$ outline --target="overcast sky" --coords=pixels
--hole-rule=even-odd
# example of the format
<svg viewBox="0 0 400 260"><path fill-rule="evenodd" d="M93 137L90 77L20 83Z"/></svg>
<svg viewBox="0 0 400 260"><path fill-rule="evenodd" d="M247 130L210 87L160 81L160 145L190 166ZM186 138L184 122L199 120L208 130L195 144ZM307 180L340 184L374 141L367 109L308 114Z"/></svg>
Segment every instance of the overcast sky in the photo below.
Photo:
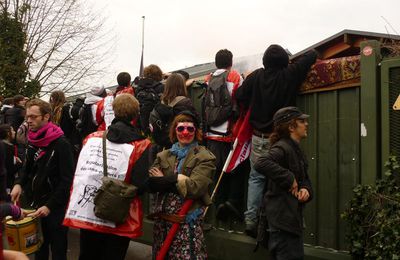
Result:
<svg viewBox="0 0 400 260"><path fill-rule="evenodd" d="M222 1L212 0L151 0L147 1L127 0L90 0L101 10L102 15L107 18L107 25L115 35L115 48L113 54L113 62L109 69L109 76L104 79L103 85L114 85L116 76L121 71L128 71L133 77L138 74L140 61L142 34L142 16L145 16L145 38L144 61L145 66L151 64L158 64L163 71L170 71L212 61L216 52L220 49L226 48L232 51L234 57L263 53L270 44L277 43L290 50L293 54L306 48L345 29L397 34L394 30L400 33L400 0L363 0L302 0L298 1L288 0L271 1L267 0L226 0ZM389 21L389 25L382 17Z"/></svg>

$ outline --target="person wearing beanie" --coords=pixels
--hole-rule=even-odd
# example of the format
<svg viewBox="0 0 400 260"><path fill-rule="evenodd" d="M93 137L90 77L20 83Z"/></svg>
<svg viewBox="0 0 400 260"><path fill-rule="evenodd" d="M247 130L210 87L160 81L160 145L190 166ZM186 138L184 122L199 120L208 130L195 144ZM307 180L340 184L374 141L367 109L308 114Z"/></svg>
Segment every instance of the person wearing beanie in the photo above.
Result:
<svg viewBox="0 0 400 260"><path fill-rule="evenodd" d="M185 84L188 89L189 92L190 88L195 81L194 79L190 79L190 77L189 73L183 70L179 70L174 72L175 73L177 73L184 77L185 81Z"/></svg>
<svg viewBox="0 0 400 260"><path fill-rule="evenodd" d="M271 259L304 259L303 232L304 227L303 214L304 208L306 203L310 202L313 196L313 191L310 179L307 171L308 165L304 154L299 145L301 140L307 137L308 131L308 125L307 118L310 116L302 113L296 106L282 108L273 115L274 129L270 136L270 143L271 147L267 154L261 155L254 166L255 170L266 177L268 179L262 207L264 214L259 214L266 217L266 221L261 220L260 223L268 223L268 225L261 229L259 227L260 237L265 237L261 233L269 232L268 249L271 255Z"/></svg>
<svg viewBox="0 0 400 260"><path fill-rule="evenodd" d="M289 65L289 56L286 50L279 45L273 44L268 47L265 52L262 59L264 67L253 71L244 81L242 85L236 92L236 99L240 106L245 109L251 109L250 114L250 123L253 128L252 145L252 150L250 156L250 163L251 169L248 182L247 211L245 213L246 233L251 236L256 236L257 211L260 206L265 184L265 176L259 173L254 169L254 165L260 155L266 154L269 148L269 137L273 129L273 115L281 108L295 105L297 93L300 86L305 79L309 70L315 62L318 54L314 51L308 52Z"/></svg>
<svg viewBox="0 0 400 260"><path fill-rule="evenodd" d="M101 97L105 97L106 93L104 86L95 86L91 88L90 93L95 96Z"/></svg>

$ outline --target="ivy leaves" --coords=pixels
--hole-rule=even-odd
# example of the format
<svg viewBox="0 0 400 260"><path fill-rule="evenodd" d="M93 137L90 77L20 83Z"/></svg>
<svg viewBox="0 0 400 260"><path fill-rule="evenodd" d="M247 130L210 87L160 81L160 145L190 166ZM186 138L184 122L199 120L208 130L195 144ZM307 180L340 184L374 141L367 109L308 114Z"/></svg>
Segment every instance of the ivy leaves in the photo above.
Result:
<svg viewBox="0 0 400 260"><path fill-rule="evenodd" d="M370 185L359 185L354 188L354 196L350 202L348 207L342 216L347 222L349 226L347 237L350 242L350 253L357 259L400 259L400 165L395 156L390 156L389 160L384 164L387 169L382 180L378 180L374 186Z"/></svg>

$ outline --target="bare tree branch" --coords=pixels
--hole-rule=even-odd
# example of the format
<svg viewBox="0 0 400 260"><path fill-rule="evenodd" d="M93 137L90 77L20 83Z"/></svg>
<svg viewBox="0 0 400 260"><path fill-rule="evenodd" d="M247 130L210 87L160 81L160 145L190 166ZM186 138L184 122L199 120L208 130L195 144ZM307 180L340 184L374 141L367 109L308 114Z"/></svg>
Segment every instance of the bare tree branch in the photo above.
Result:
<svg viewBox="0 0 400 260"><path fill-rule="evenodd" d="M82 89L87 89L91 81L102 78L106 68L109 64L104 63L109 57L110 51L114 48L113 35L110 31L104 32L105 19L98 13L94 12L94 8L82 8L83 0L0 0L0 7L20 21L27 36L25 50L28 55L25 63L29 71L29 78L40 82L42 87L40 95L45 95L56 89L66 92L76 92Z"/></svg>

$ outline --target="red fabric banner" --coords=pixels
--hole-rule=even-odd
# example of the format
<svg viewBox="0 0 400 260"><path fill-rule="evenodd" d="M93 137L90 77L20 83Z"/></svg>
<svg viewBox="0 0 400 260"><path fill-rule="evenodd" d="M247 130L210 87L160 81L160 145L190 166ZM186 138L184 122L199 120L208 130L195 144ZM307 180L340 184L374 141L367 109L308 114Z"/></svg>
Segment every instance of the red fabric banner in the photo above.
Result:
<svg viewBox="0 0 400 260"><path fill-rule="evenodd" d="M252 127L249 122L250 114L250 108L244 117L241 117L236 124L233 132L236 137L233 147L227 159L227 162L225 163L224 172L228 173L235 169L239 164L249 157L251 149L251 140L253 131Z"/></svg>

